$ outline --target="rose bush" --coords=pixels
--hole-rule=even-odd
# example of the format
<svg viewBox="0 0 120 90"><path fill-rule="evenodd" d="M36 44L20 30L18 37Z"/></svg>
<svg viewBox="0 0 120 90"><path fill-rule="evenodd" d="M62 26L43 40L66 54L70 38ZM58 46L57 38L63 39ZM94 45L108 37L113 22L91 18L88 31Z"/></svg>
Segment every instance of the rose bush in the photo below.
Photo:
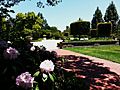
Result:
<svg viewBox="0 0 120 90"><path fill-rule="evenodd" d="M6 90L21 90L20 86L23 90L26 89L27 89L33 86L33 89L35 89L37 84L34 85L33 80L32 76L36 73L35 72L39 71L40 67L39 67L41 63L42 66L42 62L47 59L48 62L50 63L45 63L50 66L43 67L43 69L50 73L50 72L54 70L54 63L53 65L52 60L58 59L57 58L55 53L45 50L47 49L43 46L39 47L35 46L33 46L33 44L28 41L21 39L23 40L20 40L12 42L9 45L9 42L3 41L0 42L0 77L3 77L0 80L0 88L4 88ZM49 82L49 77L52 77L52 73L46 75L46 73L42 74L44 73L39 72L39 75L36 77L35 75L35 79L34 81L40 83L44 83L42 79L48 77L47 81ZM41 81L39 80L40 78L41 80ZM52 61L48 61L50 60L51 60ZM22 73L25 72L27 73ZM19 85L20 87L18 87ZM53 81L52 82L53 84ZM42 84L41 85L42 87ZM4 87L5 86L7 87Z"/></svg>
<svg viewBox="0 0 120 90"><path fill-rule="evenodd" d="M94 77L99 76L101 77L101 73L103 73L103 74L107 72L110 74L111 72L105 68L98 65L87 58L82 57L78 57L71 55L70 56L58 57L56 52L54 51L47 51L44 46L39 47L35 46L32 45L32 43L24 41L25 40L18 40L20 41L11 42L11 44L9 44L5 41L0 42L0 89L4 88L4 90L51 90L81 90L85 89L86 90L90 90L90 86L91 87L90 85L93 85L93 87L91 88L95 88L94 86L97 85L99 86L94 79ZM111 84L112 84L120 86L119 76L116 74L111 73L116 77L106 82L110 85ZM79 71L75 73L75 70L72 68L76 68L76 70L78 66ZM87 78L81 78L82 73ZM68 69L72 69L71 71L73 70L73 72L72 72L67 71L67 67ZM81 74L77 77L76 78L77 75L76 73ZM116 90L120 90L119 89L115 87ZM73 60L73 63L68 61L70 61ZM91 70L95 71L96 72L91 72ZM91 89L91 90L95 90L94 89ZM96 90L98 90L99 89L95 89ZM104 78L106 77L105 75Z"/></svg>

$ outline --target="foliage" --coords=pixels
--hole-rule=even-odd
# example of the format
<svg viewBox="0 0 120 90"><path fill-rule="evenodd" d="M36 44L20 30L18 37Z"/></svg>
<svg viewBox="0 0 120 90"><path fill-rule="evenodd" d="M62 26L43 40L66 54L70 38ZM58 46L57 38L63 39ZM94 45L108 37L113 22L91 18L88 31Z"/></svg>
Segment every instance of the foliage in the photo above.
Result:
<svg viewBox="0 0 120 90"><path fill-rule="evenodd" d="M3 21L4 25L3 30L2 34L3 33L0 37L5 40L7 41L9 41L7 40L14 41L21 38L25 38L27 36L32 36L34 40L37 40L39 38L43 38L43 34L44 36L45 34L47 39L54 38L58 38L56 39L63 38L62 32L57 29L57 27L50 27L47 23L47 22L42 15L42 14L35 15L35 13L33 12L29 12L27 13L18 13L16 16L16 18L11 18L6 21L7 20ZM9 33L9 37L7 36Z"/></svg>
<svg viewBox="0 0 120 90"><path fill-rule="evenodd" d="M98 35L100 37L110 37L112 29L112 24L110 23L100 23L97 25Z"/></svg>
<svg viewBox="0 0 120 90"><path fill-rule="evenodd" d="M78 21L80 22L75 22L70 24L70 34L73 35L88 35L90 31L90 22L84 21Z"/></svg>
<svg viewBox="0 0 120 90"><path fill-rule="evenodd" d="M39 37L39 33L41 29L43 20L39 17L37 15L36 16L34 12L29 12L24 14L22 13L18 13L16 16L16 18L12 18L8 20L6 24L6 28L4 29L3 34L1 37L3 38L7 38L3 40L11 40L9 41L13 40L13 41L18 39L22 37L23 38L24 38L29 35L34 36L35 33L36 37ZM9 38L5 37L5 33L6 34L8 35L9 33Z"/></svg>
<svg viewBox="0 0 120 90"><path fill-rule="evenodd" d="M26 71L31 73L32 76L38 69L39 71L39 66L41 62L48 59L48 60L52 60L54 63L57 58L56 56L56 52L52 51L51 52L46 50L44 46L39 47L35 46L32 45L28 39L25 40L21 40L8 44L8 43L4 41L0 41L0 66L1 68L0 73L0 77L3 77L0 80L0 88L5 88L3 89L11 90L15 89L19 90L19 86L18 88L15 84L15 78L22 73L26 72ZM13 51L15 51L16 53L19 52L19 54L17 57ZM7 48L7 54L3 54ZM13 56L8 57L6 56L11 55ZM50 76L49 74L50 78L52 78L51 74ZM9 48L9 47L13 47L14 48ZM16 52L16 51L17 49L17 52ZM7 87L3 87L5 86ZM9 50L10 49L12 50Z"/></svg>
<svg viewBox="0 0 120 90"><path fill-rule="evenodd" d="M2 77L0 80L0 88L3 88L7 90L30 90L28 89L37 90L59 90L64 90L66 89L73 90L74 87L76 87L76 90L81 87L84 86L82 80L77 79L73 73L67 72L63 69L64 68L57 63L60 62L64 63L67 61L62 59L64 58L57 57L57 53L54 51L47 51L44 46L38 47L31 44L28 39L26 39L24 40L19 41L12 43L8 43L4 41L0 41L0 77ZM20 54L15 58L4 58L3 54L4 50L5 50L10 47L14 47L14 50L15 51L17 50ZM54 68L53 70L53 66L54 64ZM12 54L13 56L15 55L13 54ZM13 48L9 48L12 49L13 49ZM11 50L10 52L12 53Z"/></svg>
<svg viewBox="0 0 120 90"><path fill-rule="evenodd" d="M116 9L115 4L113 2L113 0L106 10L106 12L104 18L105 22L112 22L112 33L116 33L116 22L118 21L119 17L119 16Z"/></svg>
<svg viewBox="0 0 120 90"><path fill-rule="evenodd" d="M120 19L117 24L117 31L118 29L117 34L117 38L120 39Z"/></svg>
<svg viewBox="0 0 120 90"><path fill-rule="evenodd" d="M114 62L120 63L120 56L119 55L120 51L119 53L120 47L120 46L110 45L104 45L106 46L101 46L87 47L81 48L83 47L79 48L81 47L77 48L78 47L74 48L76 47L72 48L65 48L65 49L73 51L80 53L86 54L87 55L94 56L100 58L106 59Z"/></svg>
<svg viewBox="0 0 120 90"><path fill-rule="evenodd" d="M49 39L53 39L51 38L58 39L62 39L63 37L63 35L61 31L60 31L55 27L49 27L49 29L44 30L43 28L40 32L40 37L43 38L43 35L46 35L46 38Z"/></svg>
<svg viewBox="0 0 120 90"><path fill-rule="evenodd" d="M48 6L54 6L63 1L61 0L46 0L47 4L45 3L41 0L38 1L40 2L37 2L37 6L41 8L43 8L47 5Z"/></svg>
<svg viewBox="0 0 120 90"><path fill-rule="evenodd" d="M114 40L109 38L103 38L105 39L101 38L93 38L95 39L85 40L81 41L77 39L76 39L69 41L58 43L58 47L61 48L69 47L80 46L80 47L83 46L95 46L98 45L96 46L101 45L115 45L116 44L117 45L118 44L118 40Z"/></svg>
<svg viewBox="0 0 120 90"><path fill-rule="evenodd" d="M18 4L20 2L25 0L0 0L0 32L4 31L2 29L3 24L2 23L2 18L4 18L9 17L10 19L10 14L8 13L14 13L14 10L10 10L11 6L12 8L13 6Z"/></svg>
<svg viewBox="0 0 120 90"><path fill-rule="evenodd" d="M117 21L119 17L114 3L113 4L113 0L108 7L105 14L104 19L107 23L108 22L114 20L116 22Z"/></svg>
<svg viewBox="0 0 120 90"><path fill-rule="evenodd" d="M91 22L92 29L96 29L97 28L97 24L101 22L103 22L102 14L100 9L99 8L98 6L97 8L94 15L93 14L93 18Z"/></svg>
<svg viewBox="0 0 120 90"><path fill-rule="evenodd" d="M3 17L7 17L11 18L9 13L14 13L14 10L11 10L9 9L15 5L17 5L22 1L26 1L24 0L1 0L0 3L0 32L4 31L3 30L2 26L3 27L2 19ZM41 8L43 8L47 5L48 6L54 6L61 2L61 0L45 0L45 2L44 2L41 0L40 0L37 2L37 6ZM30 21L29 21L29 25L27 25L25 26L30 28L28 29L32 29L32 26L31 26L33 22L31 22L32 19L34 22L35 19L33 15ZM47 22L44 18L44 22L43 26L48 28L49 26L48 27ZM22 20L22 23L20 21L19 24L20 26L21 24L24 26L26 21L24 20L26 19ZM20 36L19 32L16 33L16 32L14 34L19 36L15 38L17 38L21 37ZM22 30L25 28L21 27L18 26L17 29L20 28ZM5 39L5 37L0 37L1 39ZM29 17L29 14L28 16L29 20L30 18L32 16ZM33 14L35 13L33 13L31 14L30 12L31 15ZM21 18L23 19L22 16ZM39 19L38 22L40 21ZM39 15L38 16L39 18Z"/></svg>
<svg viewBox="0 0 120 90"><path fill-rule="evenodd" d="M48 31L46 30L44 30L45 33L44 34L48 36L45 36L49 38L47 39L51 38L58 39L62 39L63 37L63 35L61 31L56 28L58 27L53 26L51 27L49 27Z"/></svg>
<svg viewBox="0 0 120 90"><path fill-rule="evenodd" d="M64 36L68 37L70 34L70 27L68 26L66 26L66 29L62 32Z"/></svg>
<svg viewBox="0 0 120 90"><path fill-rule="evenodd" d="M91 29L90 31L90 35L93 39L93 37L97 37L97 32L98 34L97 29Z"/></svg>
<svg viewBox="0 0 120 90"><path fill-rule="evenodd" d="M75 89L76 90L82 89L89 90L90 86L90 80L93 85L92 81L94 81L94 80L90 78L96 78L96 75L102 74L100 72L104 73L101 71L105 70L105 74L107 69L104 68L98 69L100 68L95 62L95 64L86 58L73 56L58 57L56 52L54 51L47 51L44 46L39 47L35 46L34 46L30 43L30 39L28 39L32 37L26 37L26 39L24 40L17 41L12 43L8 43L4 41L0 41L0 77L2 77L0 80L0 88L3 88L7 90L30 90L28 89L37 90L69 90L67 89L71 90ZM7 57L8 58L4 58L7 56L2 53L4 53L7 48L7 50L8 54L13 56L15 55L15 58ZM115 83L119 82L119 78L116 79L118 80L112 83L116 85L120 85ZM78 66L81 73L75 70ZM90 73L93 68L95 72L91 73ZM71 63L71 60L77 60L72 62L74 63ZM75 67L74 71L71 67ZM67 68L69 68L69 70L73 70L69 72ZM85 75L83 76L81 76L77 74ZM9 48L9 51L8 53L8 47ZM9 47L12 47L14 48L10 48ZM16 55L14 54L17 54L17 58ZM88 61L90 64L87 63ZM116 50L118 50L117 47ZM13 53L14 50L15 53ZM85 64L86 61L87 64ZM18 54L19 51L19 56ZM95 75L92 74L94 73ZM70 59L70 63L69 61Z"/></svg>

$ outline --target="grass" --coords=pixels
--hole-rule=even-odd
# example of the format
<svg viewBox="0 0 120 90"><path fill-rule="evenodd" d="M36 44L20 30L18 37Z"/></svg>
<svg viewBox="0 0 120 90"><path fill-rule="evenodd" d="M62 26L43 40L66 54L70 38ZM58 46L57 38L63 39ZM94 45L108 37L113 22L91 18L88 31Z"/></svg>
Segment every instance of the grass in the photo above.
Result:
<svg viewBox="0 0 120 90"><path fill-rule="evenodd" d="M69 50L80 53L87 55L88 55L100 58L109 60L115 62L120 63L120 46L108 45L110 46L106 45L108 46L100 46L86 47L74 47L70 48L72 47L66 48L64 49Z"/></svg>

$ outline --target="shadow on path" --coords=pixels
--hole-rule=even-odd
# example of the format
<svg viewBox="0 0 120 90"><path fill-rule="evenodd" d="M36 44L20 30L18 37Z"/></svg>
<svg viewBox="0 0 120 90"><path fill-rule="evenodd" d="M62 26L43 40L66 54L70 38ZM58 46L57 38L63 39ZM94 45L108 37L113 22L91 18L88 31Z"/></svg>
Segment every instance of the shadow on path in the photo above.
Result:
<svg viewBox="0 0 120 90"><path fill-rule="evenodd" d="M105 67L104 68L103 63L94 62L85 57L70 55L65 55L61 57L64 59L64 62L60 61L58 65L61 67L63 67L63 69L67 72L73 72L76 78L77 77L79 79L83 79L85 82L87 86L83 86L86 87L88 87L89 90L120 90L120 76L114 72L111 72L109 67Z"/></svg>

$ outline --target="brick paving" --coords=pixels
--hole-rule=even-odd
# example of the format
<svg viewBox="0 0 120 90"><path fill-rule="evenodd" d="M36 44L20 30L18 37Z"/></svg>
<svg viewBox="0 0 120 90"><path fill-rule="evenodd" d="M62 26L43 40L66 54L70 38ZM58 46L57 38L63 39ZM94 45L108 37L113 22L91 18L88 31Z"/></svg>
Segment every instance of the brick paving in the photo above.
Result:
<svg viewBox="0 0 120 90"><path fill-rule="evenodd" d="M59 49L55 49L57 50L53 50L57 52L57 55L61 56L66 55L71 55L80 56L88 58L94 62L104 63L103 64L104 67L109 67L110 69L110 71L117 73L119 76L120 74L120 64L113 62L107 60L94 57L82 54L77 53L67 50Z"/></svg>

